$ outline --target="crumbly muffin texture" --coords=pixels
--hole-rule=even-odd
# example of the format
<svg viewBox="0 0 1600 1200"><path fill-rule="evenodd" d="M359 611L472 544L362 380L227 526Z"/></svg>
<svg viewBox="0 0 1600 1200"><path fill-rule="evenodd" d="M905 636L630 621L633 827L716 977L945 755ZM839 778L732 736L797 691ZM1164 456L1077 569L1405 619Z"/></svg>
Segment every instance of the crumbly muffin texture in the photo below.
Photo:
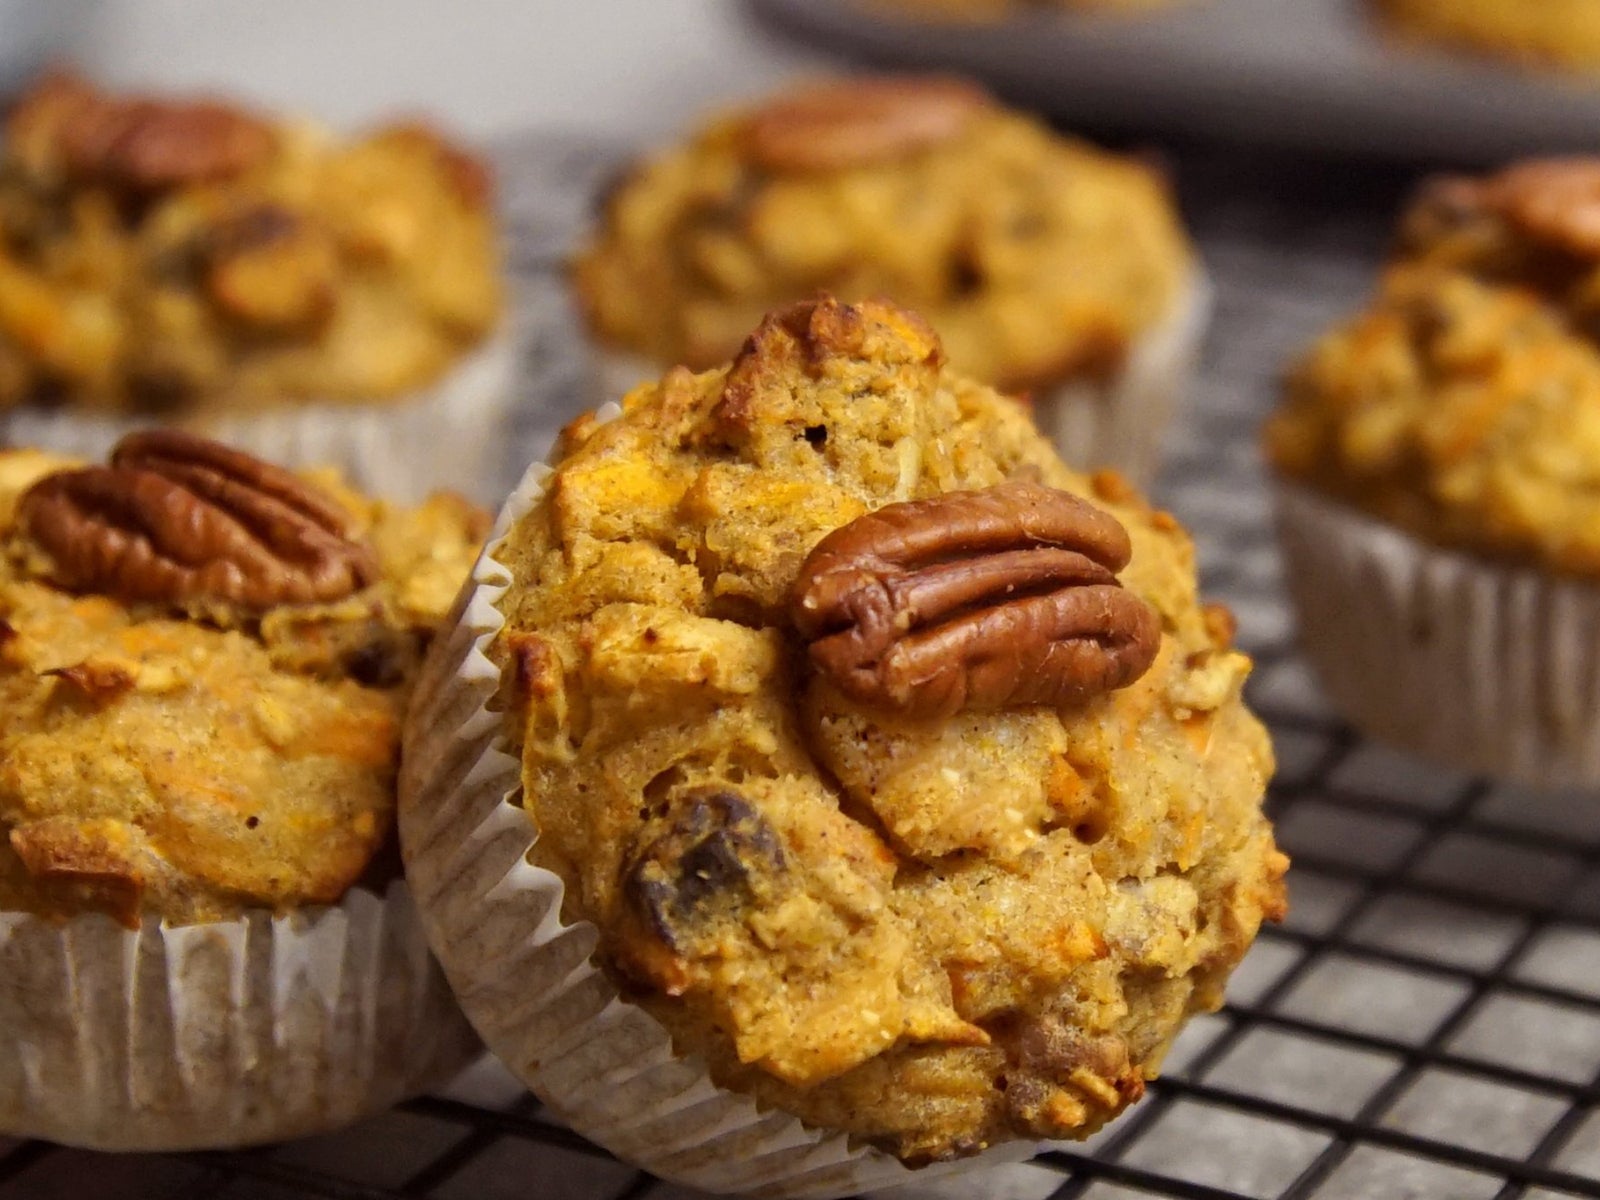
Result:
<svg viewBox="0 0 1600 1200"><path fill-rule="evenodd" d="M513 576L492 653L501 665L507 738L522 761L523 803L540 832L531 857L567 883L567 916L600 928L599 960L622 990L666 1024L680 1050L704 1056L716 1080L820 1126L850 1131L912 1162L966 1155L1008 1138L1085 1136L1139 1096L1186 1014L1219 1005L1225 979L1265 919L1282 912L1284 865L1259 806L1272 761L1269 738L1239 700L1250 661L1231 647L1227 615L1197 603L1191 543L1168 514L1150 509L1113 473L1087 478L1064 467L1015 402L945 369L938 341L920 320L883 303L850 306L826 298L770 316L731 365L696 375L681 368L627 396L618 420L581 419L566 431L544 497L494 551ZM1135 685L1059 710L1038 705L914 720L850 700L810 669L786 608L803 559L824 535L884 505L1021 479L1065 489L1116 515L1133 540L1123 583L1157 611L1162 634L1154 665Z"/></svg>
<svg viewBox="0 0 1600 1200"><path fill-rule="evenodd" d="M1403 33L1504 59L1530 64L1585 70L1600 68L1600 10L1588 0L1373 0L1382 15Z"/></svg>
<svg viewBox="0 0 1600 1200"><path fill-rule="evenodd" d="M374 401L431 383L491 331L501 306L489 180L481 165L422 124L394 125L345 141L305 124L279 122L221 103L107 95L73 76L48 76L19 101L8 120L0 166L0 408L29 403L74 405L157 414L198 406L248 406L297 400Z"/></svg>
<svg viewBox="0 0 1600 1200"><path fill-rule="evenodd" d="M1600 207L1600 159L1528 162L1484 179L1441 179L1425 187L1405 217L1395 259L1369 309L1322 338L1288 375L1285 405L1266 428L1267 448L1278 470L1435 543L1576 575L1600 575Z"/></svg>
<svg viewBox="0 0 1600 1200"><path fill-rule="evenodd" d="M283 911L306 904L335 902L375 864L392 825L401 715L419 657L467 574L486 527L486 514L444 493L412 510L400 510L363 498L327 475L309 477L350 514L354 533L373 549L379 574L371 585L334 604L281 606L233 619L213 605L202 619L161 605L128 606L109 596L68 592L48 581L35 546L18 532L17 501L33 482L76 464L35 451L0 451L0 910L61 918L102 911L131 926L147 915L182 924L225 918L251 907Z"/></svg>
<svg viewBox="0 0 1600 1200"><path fill-rule="evenodd" d="M847 299L886 297L921 312L936 329L957 369L1007 390L1028 390L1076 377L1102 377L1116 373L1134 340L1173 310L1192 272L1192 257L1163 179L1143 163L1114 156L1055 133L1033 117L1006 110L964 81L922 77L885 77L818 82L713 121L690 142L643 164L611 194L593 240L574 262L573 277L591 328L605 344L658 362L706 369L729 358L766 311L824 290Z"/></svg>

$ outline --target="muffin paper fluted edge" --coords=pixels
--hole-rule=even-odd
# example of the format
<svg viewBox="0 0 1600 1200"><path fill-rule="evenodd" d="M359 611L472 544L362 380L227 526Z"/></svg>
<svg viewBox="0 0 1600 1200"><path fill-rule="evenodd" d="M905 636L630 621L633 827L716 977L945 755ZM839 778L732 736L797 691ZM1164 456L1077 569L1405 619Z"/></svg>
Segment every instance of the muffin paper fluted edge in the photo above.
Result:
<svg viewBox="0 0 1600 1200"><path fill-rule="evenodd" d="M1600 779L1600 586L1492 562L1430 544L1294 483L1276 484L1279 537L1304 651L1335 708L1363 732L1439 764L1472 770L1534 788L1593 788Z"/></svg>
<svg viewBox="0 0 1600 1200"><path fill-rule="evenodd" d="M493 554L506 533L538 503L549 470L536 464L508 502L457 606L453 630L437 639L412 698L401 784L400 829L407 870L429 938L463 1007L488 1045L564 1122L618 1156L664 1179L714 1192L822 1200L1032 1157L1033 1143L1008 1143L972 1159L915 1170L840 1133L817 1130L714 1084L703 1061L675 1053L666 1029L642 1008L623 999L593 957L599 937L593 924L564 918L561 877L527 860L538 831L519 805L520 764L504 749L503 716L492 709L501 679L486 652L505 622L498 609L511 578Z"/></svg>
<svg viewBox="0 0 1600 1200"><path fill-rule="evenodd" d="M1182 289L1170 313L1136 340L1118 374L1103 381L1071 380L1034 392L1032 403L1035 422L1070 466L1089 472L1106 466L1119 469L1141 488L1147 488L1160 469L1164 436L1179 404L1193 383L1213 305L1213 289L1205 273L1197 267Z"/></svg>
<svg viewBox="0 0 1600 1200"><path fill-rule="evenodd" d="M57 923L24 913L0 913L0 1026L13 1052L0 1057L0 1134L42 1138L103 1150L171 1150L236 1147L331 1131L446 1081L480 1054L480 1046L431 957L406 885L396 880L383 895L353 888L339 904L276 917L263 909L234 919L172 928L152 918L133 931L95 913Z"/></svg>
<svg viewBox="0 0 1600 1200"><path fill-rule="evenodd" d="M388 499L413 503L439 487L470 492L504 476L508 426L517 400L520 359L525 339L513 320L477 349L464 357L434 384L397 398L367 402L311 401L274 405L248 411L200 410L173 415L105 413L67 406L48 408L25 406L0 413L0 445L43 449L94 460L103 459L125 434L155 426L172 425L213 438L275 463L296 468L334 466L354 487Z"/></svg>
<svg viewBox="0 0 1600 1200"><path fill-rule="evenodd" d="M1205 272L1197 266L1183 285L1170 313L1135 341L1121 370L1105 380L1069 380L1035 391L1030 398L1035 422L1070 466L1087 472L1108 466L1120 470L1141 488L1150 485L1160 467L1163 437L1178 406L1193 382L1213 305L1213 289ZM641 383L659 378L670 364L658 364L642 356L603 345L590 344L590 404L616 401Z"/></svg>

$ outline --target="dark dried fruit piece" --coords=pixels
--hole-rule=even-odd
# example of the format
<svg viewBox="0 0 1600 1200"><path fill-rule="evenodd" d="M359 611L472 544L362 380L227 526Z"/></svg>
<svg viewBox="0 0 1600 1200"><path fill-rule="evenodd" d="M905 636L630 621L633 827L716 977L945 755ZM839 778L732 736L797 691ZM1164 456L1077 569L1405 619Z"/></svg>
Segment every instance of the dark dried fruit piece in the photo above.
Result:
<svg viewBox="0 0 1600 1200"><path fill-rule="evenodd" d="M1015 1123L1039 1137L1061 1137L1074 1131L1082 1121L1084 1100L1114 1113L1143 1097L1145 1077L1133 1063L1128 1044L1115 1033L1094 1034L1078 1028L1057 1016L1046 1016L1023 1021L1015 1039L1013 1068L1007 1075L1006 1106Z"/></svg>
<svg viewBox="0 0 1600 1200"><path fill-rule="evenodd" d="M1132 551L1125 529L1109 514L1066 492L1027 482L1012 482L992 488L887 506L825 536L803 563L790 603L793 623L810 640L811 663L846 694L866 704L916 717L945 717L962 710L1038 704L1060 706L1131 684L1149 668L1159 646L1160 625L1153 611L1119 584L1114 574L1128 563Z"/></svg>
<svg viewBox="0 0 1600 1200"><path fill-rule="evenodd" d="M745 798L727 789L703 789L681 797L680 806L667 829L645 845L624 871L623 893L629 919L622 922L621 956L635 973L670 994L680 994L684 985L684 960L696 958L700 944L722 920L742 921L744 911L768 891L770 882L787 870L786 858L775 830Z"/></svg>
<svg viewBox="0 0 1600 1200"><path fill-rule="evenodd" d="M344 598L376 580L379 568L369 548L348 538L348 515L338 504L287 471L205 439L173 430L129 435L114 450L110 465L59 472L43 478L26 492L18 505L18 527L49 559L52 579L66 589L112 595L126 601L183 604L213 601L256 612L282 604L328 602Z"/></svg>

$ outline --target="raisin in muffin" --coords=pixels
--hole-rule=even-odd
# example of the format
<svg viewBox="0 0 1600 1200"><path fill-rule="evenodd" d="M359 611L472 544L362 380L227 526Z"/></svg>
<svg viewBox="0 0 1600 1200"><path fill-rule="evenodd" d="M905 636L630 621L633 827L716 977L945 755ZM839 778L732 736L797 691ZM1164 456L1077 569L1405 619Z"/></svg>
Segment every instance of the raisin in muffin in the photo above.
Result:
<svg viewBox="0 0 1600 1200"><path fill-rule="evenodd" d="M1322 338L1291 371L1283 407L1267 428L1268 452L1283 482L1284 533L1306 644L1333 698L1351 718L1374 733L1437 759L1539 784L1600 782L1600 695L1594 692L1592 624L1600 603L1600 353L1595 342L1600 296L1600 159L1527 162L1481 179L1443 178L1425 187L1406 215L1395 255L1369 308Z"/></svg>
<svg viewBox="0 0 1600 1200"><path fill-rule="evenodd" d="M348 139L217 101L107 94L71 75L55 74L34 85L10 113L0 165L0 438L98 457L133 426L159 420L205 430L275 458L336 463L368 483L424 419L439 438L464 419L487 423L510 400L503 386L509 351L490 337L500 322L502 302L490 184L485 167L424 124L396 124Z"/></svg>
<svg viewBox="0 0 1600 1200"><path fill-rule="evenodd" d="M482 512L447 494L408 510L369 500L330 478L306 479L192 435L157 431L125 438L108 466L86 466L36 451L0 451L0 963L0 1025L33 1053L0 1064L0 1131L114 1149L233 1145L322 1130L379 1109L461 1067L475 1045L426 952L391 848L401 713L421 655L466 573L487 526Z"/></svg>
<svg viewBox="0 0 1600 1200"><path fill-rule="evenodd" d="M1587 0L1371 0L1393 28L1409 36L1533 66L1553 66L1585 71L1600 69L1600 9Z"/></svg>
<svg viewBox="0 0 1600 1200"><path fill-rule="evenodd" d="M1204 321L1204 287L1165 181L1152 168L1056 133L1036 118L1001 107L973 83L940 77L889 76L817 81L712 120L687 143L640 164L610 195L593 237L573 263L574 282L588 325L601 348L598 361L608 400L675 363L700 371L727 359L768 309L826 290L852 300L884 296L921 312L936 328L955 368L1002 389L1030 396L1040 426L1074 466L1117 466L1139 476L1151 474L1168 408L1184 381Z"/></svg>
<svg viewBox="0 0 1600 1200"><path fill-rule="evenodd" d="M1239 699L1250 661L1233 648L1226 612L1199 604L1189 538L1112 472L1088 478L1065 467L1015 402L948 369L930 327L893 305L819 299L768 316L732 363L697 375L681 368L629 394L615 419L582 418L502 516L455 633L436 644L411 712L401 820L406 863L442 962L491 1045L579 1130L654 1171L703 1187L837 1195L1006 1143L1086 1136L1139 1097L1186 1015L1220 1005L1225 979L1264 921L1282 912L1284 865L1259 806L1272 761L1268 737ZM705 1124L742 1130L720 1141L681 1113L708 1073L721 1090Z"/></svg>

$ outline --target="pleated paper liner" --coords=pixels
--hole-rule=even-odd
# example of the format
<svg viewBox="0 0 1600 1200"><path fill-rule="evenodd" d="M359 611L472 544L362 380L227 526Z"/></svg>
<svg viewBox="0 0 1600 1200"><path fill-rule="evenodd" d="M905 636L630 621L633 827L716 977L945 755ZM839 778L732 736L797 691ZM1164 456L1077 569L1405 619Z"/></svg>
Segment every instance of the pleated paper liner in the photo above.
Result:
<svg viewBox="0 0 1600 1200"><path fill-rule="evenodd" d="M1330 699L1342 715L1369 735L1446 766L1479 772L1538 789L1600 787L1600 586L1488 561L1433 545L1292 483L1278 483L1278 521L1289 589L1297 611L1302 646Z"/></svg>
<svg viewBox="0 0 1600 1200"><path fill-rule="evenodd" d="M172 928L150 918L133 931L95 913L57 924L28 914L0 913L0 1028L12 1053L0 1055L0 1134L42 1138L102 1150L171 1150L236 1147L331 1131L447 1081L481 1051L429 952L408 889L398 881L382 895L355 888L339 904L276 917L263 910L232 920Z"/></svg>
<svg viewBox="0 0 1600 1200"><path fill-rule="evenodd" d="M460 362L436 384L403 397L365 402L302 402L278 404L247 411L197 411L176 416L109 414L65 406L57 408L23 407L0 413L0 445L45 449L98 461L126 434L159 425L175 425L237 447L270 462L297 468L335 466L355 486L370 494L401 502L417 502L436 489L455 489L487 503L500 497L487 494L504 475L509 427L517 399L522 337L509 327Z"/></svg>

